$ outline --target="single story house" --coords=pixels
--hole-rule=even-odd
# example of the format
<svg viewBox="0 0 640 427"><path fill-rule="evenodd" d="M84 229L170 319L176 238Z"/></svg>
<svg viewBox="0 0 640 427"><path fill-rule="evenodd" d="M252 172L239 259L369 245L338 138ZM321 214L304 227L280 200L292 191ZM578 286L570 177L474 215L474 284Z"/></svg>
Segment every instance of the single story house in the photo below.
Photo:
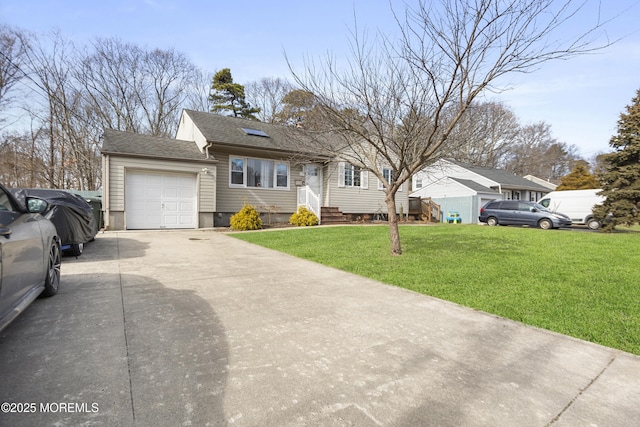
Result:
<svg viewBox="0 0 640 427"><path fill-rule="evenodd" d="M477 223L480 209L485 204L492 200L519 200L536 201L549 192L547 188L535 182L517 176L505 170L487 168L464 164L453 160L438 160L433 164L417 173L412 177L412 185L413 191L409 197L429 198L441 206L442 222L449 212L459 212L462 223Z"/></svg>
<svg viewBox="0 0 640 427"><path fill-rule="evenodd" d="M184 109L175 139L155 137L106 129L101 150L103 163L103 205L106 229L208 228L229 225L230 217L248 203L262 213L264 222L286 222L299 206L306 206L318 214L322 223L329 223L331 219L345 220L387 213L382 185L371 172L336 158L331 159L300 152L297 144L305 135L305 130ZM408 209L408 182L396 196L398 213Z"/></svg>

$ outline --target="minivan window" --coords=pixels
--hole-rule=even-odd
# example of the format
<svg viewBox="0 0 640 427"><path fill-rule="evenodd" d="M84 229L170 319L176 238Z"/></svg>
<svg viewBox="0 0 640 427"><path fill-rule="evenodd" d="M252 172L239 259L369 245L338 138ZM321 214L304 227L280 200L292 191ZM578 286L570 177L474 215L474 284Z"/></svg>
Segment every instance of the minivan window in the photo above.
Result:
<svg viewBox="0 0 640 427"><path fill-rule="evenodd" d="M518 210L520 211L533 212L533 208L535 207L528 204L520 202L518 205Z"/></svg>
<svg viewBox="0 0 640 427"><path fill-rule="evenodd" d="M503 201L501 205L500 209L507 210L518 210L518 202L516 201Z"/></svg>

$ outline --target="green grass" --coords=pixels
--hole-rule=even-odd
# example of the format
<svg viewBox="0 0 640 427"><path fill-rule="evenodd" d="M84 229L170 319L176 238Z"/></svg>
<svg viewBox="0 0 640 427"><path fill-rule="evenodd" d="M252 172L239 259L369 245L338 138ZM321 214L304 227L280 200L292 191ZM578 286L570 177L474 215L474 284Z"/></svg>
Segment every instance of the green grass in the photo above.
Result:
<svg viewBox="0 0 640 427"><path fill-rule="evenodd" d="M471 225L400 226L403 255L395 258L389 254L389 235L387 226L357 226L293 229L264 232L231 234L237 238L374 279L518 321L640 355L640 233L634 230L610 234L561 230L545 230L510 227L486 227Z"/></svg>

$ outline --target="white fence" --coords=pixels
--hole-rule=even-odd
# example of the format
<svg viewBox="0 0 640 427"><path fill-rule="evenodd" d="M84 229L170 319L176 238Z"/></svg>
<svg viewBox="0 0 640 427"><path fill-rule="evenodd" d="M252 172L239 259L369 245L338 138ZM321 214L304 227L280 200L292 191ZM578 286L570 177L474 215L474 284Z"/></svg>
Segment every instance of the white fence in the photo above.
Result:
<svg viewBox="0 0 640 427"><path fill-rule="evenodd" d="M297 203L298 207L303 206L312 211L318 218L320 224L321 221L321 211L320 196L312 191L308 185L303 187L298 187L297 194Z"/></svg>

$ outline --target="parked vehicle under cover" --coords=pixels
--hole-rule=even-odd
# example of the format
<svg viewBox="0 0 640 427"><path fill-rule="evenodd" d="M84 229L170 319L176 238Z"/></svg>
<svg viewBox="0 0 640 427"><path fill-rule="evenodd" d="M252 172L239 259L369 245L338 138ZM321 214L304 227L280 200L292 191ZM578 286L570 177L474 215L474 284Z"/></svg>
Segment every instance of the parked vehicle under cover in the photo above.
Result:
<svg viewBox="0 0 640 427"><path fill-rule="evenodd" d="M12 189L14 196L19 200L23 200L27 197L37 197L44 200L49 204L49 209L42 214L54 224L60 237L63 251L75 256L81 255L84 249L84 244L88 242L93 241L98 231L98 225L90 205L85 199L78 195L63 190L43 189Z"/></svg>
<svg viewBox="0 0 640 427"><path fill-rule="evenodd" d="M534 202L530 202L513 200L498 200L489 202L480 210L479 221L487 224L491 226L500 225L524 225L546 229L565 227L571 226L571 220L567 215L557 212L552 212L541 205Z"/></svg>
<svg viewBox="0 0 640 427"><path fill-rule="evenodd" d="M39 296L51 296L58 292L60 280L61 250L60 241L55 226L40 214L49 208L48 203L41 199L28 196L19 201L6 189L0 185L0 331L4 328L32 302Z"/></svg>

